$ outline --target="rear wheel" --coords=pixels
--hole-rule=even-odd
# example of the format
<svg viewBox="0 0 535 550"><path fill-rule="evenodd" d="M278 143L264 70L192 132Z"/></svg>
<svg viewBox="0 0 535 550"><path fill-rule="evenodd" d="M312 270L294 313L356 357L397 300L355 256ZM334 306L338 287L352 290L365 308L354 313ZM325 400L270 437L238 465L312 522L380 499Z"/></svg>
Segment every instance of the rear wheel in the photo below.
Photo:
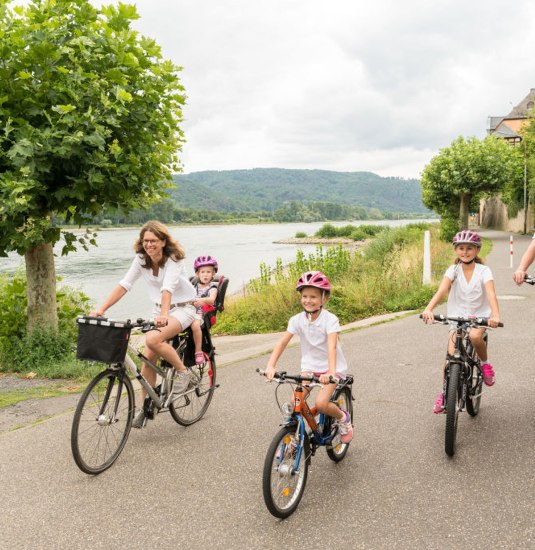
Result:
<svg viewBox="0 0 535 550"><path fill-rule="evenodd" d="M169 410L174 420L181 425L188 426L200 420L205 413L209 406L216 386L216 366L212 355L204 364L191 366L193 374L192 381L186 392L175 396L169 405Z"/></svg>
<svg viewBox="0 0 535 550"><path fill-rule="evenodd" d="M130 380L125 372L107 369L95 377L90 383L82 395L75 412L71 432L71 448L75 462L82 471L88 474L99 474L111 466L122 452L130 431L134 412L134 391Z"/></svg>
<svg viewBox="0 0 535 550"><path fill-rule="evenodd" d="M303 495L306 484L308 471L310 447L309 438L305 432L303 447L299 447L298 440L299 436L296 432L298 428L297 424L292 426L285 426L280 430L272 441L266 455L263 472L263 493L265 504L272 515L279 518L285 518L291 515L296 509Z"/></svg>
<svg viewBox="0 0 535 550"><path fill-rule="evenodd" d="M461 365L457 363L450 363L448 367L448 377L446 395L446 418L445 441L445 451L448 456L453 456L455 451L455 446L459 412L460 408L460 399L461 395L460 388L460 373Z"/></svg>
<svg viewBox="0 0 535 550"><path fill-rule="evenodd" d="M340 433L337 431L330 445L326 446L326 450L329 458L335 462L339 462L343 460L349 448L349 443L342 443ZM346 386L339 391L336 391L334 395L333 400L339 407L349 413L353 425L353 414L352 397L350 388ZM332 429L337 429L333 427L334 420L331 416L328 420L328 425L329 431Z"/></svg>

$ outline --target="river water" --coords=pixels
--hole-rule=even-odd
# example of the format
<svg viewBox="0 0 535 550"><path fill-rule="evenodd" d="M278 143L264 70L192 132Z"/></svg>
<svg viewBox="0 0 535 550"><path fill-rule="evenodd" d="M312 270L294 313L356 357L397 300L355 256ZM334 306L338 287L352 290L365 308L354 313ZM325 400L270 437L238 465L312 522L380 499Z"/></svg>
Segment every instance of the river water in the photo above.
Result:
<svg viewBox="0 0 535 550"><path fill-rule="evenodd" d="M312 252L316 250L316 245L294 245L276 244L272 241L294 237L298 231L312 236L325 222L256 225L226 225L176 226L170 227L171 233L186 249L188 269L193 276L193 261L196 256L210 254L216 257L220 266L219 272L229 279L228 293L239 292L248 281L259 276L261 262L273 267L279 257L284 264L294 260L297 249ZM133 244L139 233L139 228L131 229L111 229L99 231L97 239L98 247L92 247L87 251L81 250L64 257L60 255L61 246L57 246L56 271L62 283L81 289L90 297L95 305L101 303L126 272L133 258ZM141 280L122 300L110 309L109 315L116 319L148 316L152 309L144 285ZM24 259L14 253L5 258L0 258L0 272L12 272L24 266ZM385 220L374 222L333 222L334 226L368 224L399 226L415 222L415 220Z"/></svg>

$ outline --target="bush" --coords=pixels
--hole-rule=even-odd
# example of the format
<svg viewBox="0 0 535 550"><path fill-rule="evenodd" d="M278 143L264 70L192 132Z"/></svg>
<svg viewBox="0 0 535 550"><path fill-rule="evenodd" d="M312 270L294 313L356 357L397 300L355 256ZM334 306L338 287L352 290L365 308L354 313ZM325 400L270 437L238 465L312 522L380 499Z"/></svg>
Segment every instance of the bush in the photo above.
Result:
<svg viewBox="0 0 535 550"><path fill-rule="evenodd" d="M53 377L64 377L74 374L80 377L82 364L75 359L74 350L77 334L76 317L88 310L89 298L77 290L64 286L57 291L57 308L59 328L57 332L45 327L26 333L27 313L26 279L23 271L19 271L12 276L4 275L0 276L0 327L0 371L22 373L32 371L41 376Z"/></svg>
<svg viewBox="0 0 535 550"><path fill-rule="evenodd" d="M326 248L318 247L315 253L306 257L302 251L298 251L295 261L284 267L279 260L274 270L262 263L261 269L262 277L247 287L243 297L233 297L227 302L225 313L218 320L217 329L220 334L242 334L285 330L290 316L301 311L299 295L295 290L295 282L302 272L316 269L324 272L330 279L334 288L327 308L337 315L342 323L347 323L376 314L415 309L425 306L435 292L437 282L441 281L446 268L453 261L453 252L450 245L438 239L438 227L425 224L412 224L401 228L392 229L383 227L377 231L377 236L361 251L350 251L340 246ZM432 264L435 281L433 285L422 285L423 259L423 232L428 228L432 232Z"/></svg>
<svg viewBox="0 0 535 550"><path fill-rule="evenodd" d="M304 232L296 232L295 237L298 238L306 238L307 236L308 235Z"/></svg>

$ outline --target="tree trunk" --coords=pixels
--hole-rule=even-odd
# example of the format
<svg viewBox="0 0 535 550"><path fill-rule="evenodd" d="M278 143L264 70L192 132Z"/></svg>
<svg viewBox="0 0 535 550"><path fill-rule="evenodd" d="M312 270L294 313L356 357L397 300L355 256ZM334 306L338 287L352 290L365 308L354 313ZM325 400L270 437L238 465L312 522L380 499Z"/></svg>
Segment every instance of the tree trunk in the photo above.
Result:
<svg viewBox="0 0 535 550"><path fill-rule="evenodd" d="M460 226L459 228L460 230L468 228L469 218L469 206L471 201L472 193L462 193L460 197L460 213L459 220Z"/></svg>
<svg viewBox="0 0 535 550"><path fill-rule="evenodd" d="M28 331L41 327L57 330L58 326L57 308L56 301L56 280L53 249L53 245L49 243L43 243L27 251L25 256L27 283L28 315Z"/></svg>

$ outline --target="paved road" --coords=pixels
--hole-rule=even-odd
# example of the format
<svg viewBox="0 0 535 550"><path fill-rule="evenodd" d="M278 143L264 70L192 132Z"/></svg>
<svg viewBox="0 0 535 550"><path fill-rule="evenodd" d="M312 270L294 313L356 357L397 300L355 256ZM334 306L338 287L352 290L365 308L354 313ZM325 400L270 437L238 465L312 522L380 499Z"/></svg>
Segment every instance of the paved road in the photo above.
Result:
<svg viewBox="0 0 535 550"><path fill-rule="evenodd" d="M488 260L495 274L505 328L491 332L489 355L497 371L497 384L484 393L481 412L474 420L464 413L460 419L457 452L452 460L443 453L444 417L432 415L431 409L440 387L439 365L445 348L445 326L424 326L415 315L343 335L344 347L356 377L356 438L345 461L335 466L322 451L313 460L305 495L297 512L285 521L276 520L266 511L261 494L261 472L265 451L278 427L279 418L273 395L275 386L263 383L254 370L265 365L265 356L239 362L219 370L221 386L204 420L185 429L164 414L142 431L134 431L117 464L97 478L80 473L71 458L69 440L72 411L39 425L0 436L1 548L142 548L171 545L180 548L324 548L328 546L352 548L534 548L535 384L532 319L535 308L535 287L514 287L510 278L507 234L488 232L496 244ZM287 351L282 362L288 369L298 364L298 349ZM530 239L516 238L517 261Z"/></svg>

